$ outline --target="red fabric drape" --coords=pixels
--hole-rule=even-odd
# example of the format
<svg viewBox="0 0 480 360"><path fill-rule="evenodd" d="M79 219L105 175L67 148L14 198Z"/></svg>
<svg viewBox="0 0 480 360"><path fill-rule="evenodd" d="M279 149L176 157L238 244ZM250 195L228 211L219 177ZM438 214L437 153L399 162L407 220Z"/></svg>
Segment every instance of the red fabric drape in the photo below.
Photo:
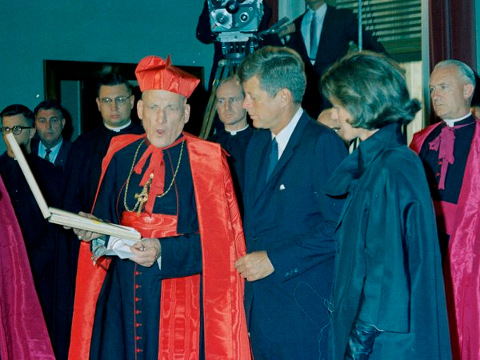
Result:
<svg viewBox="0 0 480 360"><path fill-rule="evenodd" d="M9 196L0 177L0 320L0 359L5 360L54 360L54 356L47 330L38 298L34 287L33 280L22 234L13 210Z"/></svg>
<svg viewBox="0 0 480 360"><path fill-rule="evenodd" d="M429 0L429 8L430 66L433 70L433 66L440 61L448 59L456 59L464 62L476 70L476 44L475 23L474 0Z"/></svg>

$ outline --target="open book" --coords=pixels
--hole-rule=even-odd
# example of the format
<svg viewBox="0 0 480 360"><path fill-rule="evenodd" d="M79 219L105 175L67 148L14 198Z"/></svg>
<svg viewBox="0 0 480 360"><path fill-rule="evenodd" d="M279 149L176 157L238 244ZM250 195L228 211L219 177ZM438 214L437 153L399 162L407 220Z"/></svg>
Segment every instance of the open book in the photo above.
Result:
<svg viewBox="0 0 480 360"><path fill-rule="evenodd" d="M71 212L48 206L45 200L25 158L13 134L10 132L5 134L6 138L25 177L28 184L45 219L52 223L94 232L101 234L114 236L122 239L137 240L141 240L141 234L133 228L105 222L100 220L90 219Z"/></svg>

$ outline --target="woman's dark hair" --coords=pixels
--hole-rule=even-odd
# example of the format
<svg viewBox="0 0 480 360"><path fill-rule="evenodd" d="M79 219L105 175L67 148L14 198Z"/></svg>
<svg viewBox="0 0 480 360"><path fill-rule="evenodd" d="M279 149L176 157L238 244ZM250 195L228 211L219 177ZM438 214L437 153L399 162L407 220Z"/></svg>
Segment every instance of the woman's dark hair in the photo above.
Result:
<svg viewBox="0 0 480 360"><path fill-rule="evenodd" d="M421 107L420 102L416 99L411 99L408 90L401 68L392 60L383 55L365 51L350 54L346 56L332 66L322 77L322 89L324 94L328 99L337 101L354 117L350 123L353 127L374 130L391 123L409 124Z"/></svg>

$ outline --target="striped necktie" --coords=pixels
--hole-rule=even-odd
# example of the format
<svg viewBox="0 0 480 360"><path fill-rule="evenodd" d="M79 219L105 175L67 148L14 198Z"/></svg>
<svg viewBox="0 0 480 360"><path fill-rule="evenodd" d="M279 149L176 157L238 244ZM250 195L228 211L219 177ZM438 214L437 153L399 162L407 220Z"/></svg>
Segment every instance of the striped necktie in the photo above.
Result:
<svg viewBox="0 0 480 360"><path fill-rule="evenodd" d="M46 154L45 155L44 159L48 161L50 161L50 154L52 151L52 150L47 148L45 151Z"/></svg>
<svg viewBox="0 0 480 360"><path fill-rule="evenodd" d="M317 21L316 12L311 12L312 16L310 26L310 54L309 56L312 61L315 61L317 53L318 46L317 31Z"/></svg>
<svg viewBox="0 0 480 360"><path fill-rule="evenodd" d="M270 146L270 152L268 161L267 165L266 180L268 180L274 169L278 161L278 143L277 143L275 138L274 137L271 141Z"/></svg>

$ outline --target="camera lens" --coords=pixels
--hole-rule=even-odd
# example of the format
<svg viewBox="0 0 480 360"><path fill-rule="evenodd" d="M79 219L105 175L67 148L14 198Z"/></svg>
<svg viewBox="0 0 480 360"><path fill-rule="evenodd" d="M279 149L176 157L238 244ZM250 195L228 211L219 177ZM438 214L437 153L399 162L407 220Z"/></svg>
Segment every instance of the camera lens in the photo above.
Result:
<svg viewBox="0 0 480 360"><path fill-rule="evenodd" d="M227 23L228 23L230 16L227 15L223 13L218 13L215 18L216 22L219 24L223 25Z"/></svg>
<svg viewBox="0 0 480 360"><path fill-rule="evenodd" d="M242 22L244 22L248 21L249 17L249 14L245 12L246 13L242 13L239 17Z"/></svg>
<svg viewBox="0 0 480 360"><path fill-rule="evenodd" d="M239 5L237 1L235 0L230 0L226 5L226 9L229 13L234 14L239 11Z"/></svg>

